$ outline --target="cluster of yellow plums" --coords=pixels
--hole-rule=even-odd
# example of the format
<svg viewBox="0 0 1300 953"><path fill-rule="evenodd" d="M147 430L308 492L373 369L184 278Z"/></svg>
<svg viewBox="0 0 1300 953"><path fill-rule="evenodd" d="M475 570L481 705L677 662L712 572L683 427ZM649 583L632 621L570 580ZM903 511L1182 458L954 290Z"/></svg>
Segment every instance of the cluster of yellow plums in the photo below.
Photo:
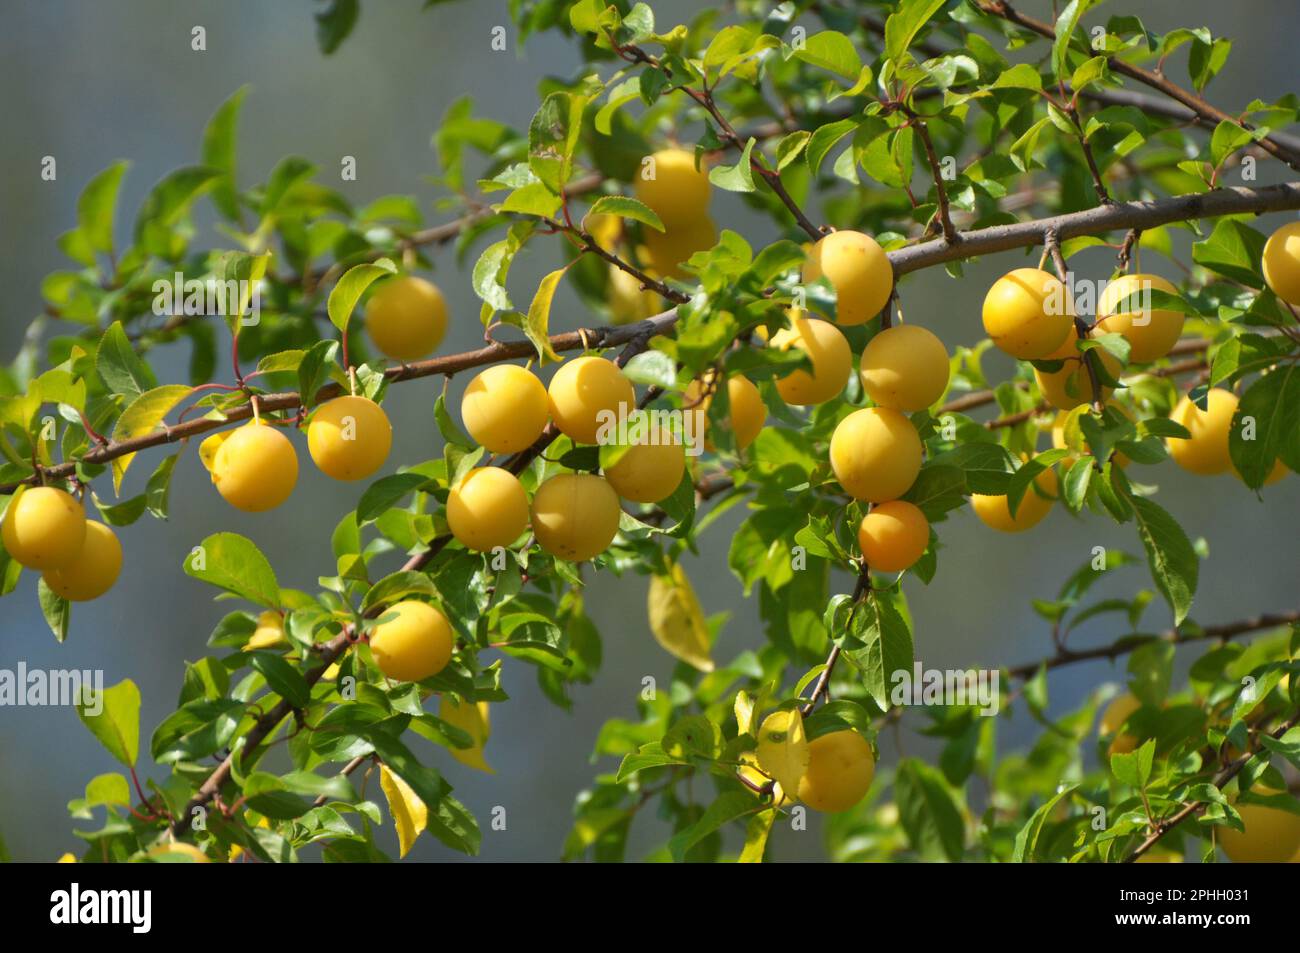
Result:
<svg viewBox="0 0 1300 953"><path fill-rule="evenodd" d="M56 594L71 601L90 601L106 593L119 576L123 557L121 545L112 530L105 524L86 518L83 504L65 490L51 486L20 487L9 503L0 531L5 548L11 557L25 568L42 571L45 584Z"/></svg>
<svg viewBox="0 0 1300 953"><path fill-rule="evenodd" d="M1264 805L1239 803L1234 805L1242 820L1245 830L1240 832L1226 826L1217 828L1217 836L1225 854L1235 863L1275 863L1300 862L1300 816L1285 810ZM1144 740L1126 729L1129 718L1143 706L1140 700L1129 691L1115 697L1102 712L1098 732L1103 742L1108 741L1109 755L1130 753L1138 748ZM1180 861L1182 856L1167 851L1152 851L1139 859L1147 862ZM1264 796L1282 793L1257 784L1253 791ZM1280 687L1284 693L1289 686L1289 676L1285 676ZM1230 748L1229 753L1233 760L1240 756L1240 752Z"/></svg>

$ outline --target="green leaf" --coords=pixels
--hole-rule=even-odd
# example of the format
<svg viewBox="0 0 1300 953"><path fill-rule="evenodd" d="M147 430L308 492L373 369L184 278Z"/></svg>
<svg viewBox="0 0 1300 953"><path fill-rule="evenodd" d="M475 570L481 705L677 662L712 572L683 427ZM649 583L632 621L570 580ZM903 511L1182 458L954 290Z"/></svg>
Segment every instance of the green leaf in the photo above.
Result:
<svg viewBox="0 0 1300 953"><path fill-rule="evenodd" d="M912 671L914 660L912 635L908 623L895 606L889 594L873 591L853 614L853 628L847 635L832 630L832 638L844 638L845 654L861 671L865 690L884 711L889 709L888 689L891 673L898 671Z"/></svg>
<svg viewBox="0 0 1300 953"><path fill-rule="evenodd" d="M723 794L716 799L696 822L674 836L669 843L669 850L674 862L683 862L688 851L699 842L729 822L743 817L756 810L758 806L753 795L745 792L735 791Z"/></svg>
<svg viewBox="0 0 1300 953"><path fill-rule="evenodd" d="M1209 237L1193 244L1192 256L1195 263L1211 270L1233 281L1241 282L1251 288L1260 289L1263 283L1259 267L1266 238L1257 231L1234 219L1222 218L1217 221Z"/></svg>
<svg viewBox="0 0 1300 953"><path fill-rule="evenodd" d="M183 249L183 244L178 246L171 229L188 211L193 202L217 182L221 174L219 170L198 166L190 166L173 171L156 184L142 204L135 223L134 234L137 242L150 252L174 261Z"/></svg>
<svg viewBox="0 0 1300 953"><path fill-rule="evenodd" d="M367 288L375 281L383 277L397 274L397 267L389 259L380 259L376 262L358 264L348 269L331 290L327 304L327 309L331 323L343 333L347 333L349 321L358 301Z"/></svg>
<svg viewBox="0 0 1300 953"><path fill-rule="evenodd" d="M762 863L768 839L778 813L775 809L761 811L751 817L746 829L745 842L738 860L739 863Z"/></svg>
<svg viewBox="0 0 1300 953"><path fill-rule="evenodd" d="M378 518L386 511L421 486L428 482L428 478L418 473L404 472L384 477L369 486L363 494L358 504L356 514L359 523L365 523Z"/></svg>
<svg viewBox="0 0 1300 953"><path fill-rule="evenodd" d="M812 134L807 144L805 155L810 171L816 174L828 153L841 139L858 128L859 122L855 119L845 119L819 126Z"/></svg>
<svg viewBox="0 0 1300 953"><path fill-rule="evenodd" d="M530 122L528 160L530 169L552 194L559 197L568 183L574 155L582 128L582 117L589 99L576 93L559 91L548 94Z"/></svg>
<svg viewBox="0 0 1300 953"><path fill-rule="evenodd" d="M638 200L630 197L622 196L602 196L591 207L587 215L608 214L640 222L661 232L666 230L658 214Z"/></svg>
<svg viewBox="0 0 1300 953"><path fill-rule="evenodd" d="M1300 461L1300 428L1296 421L1296 409L1300 407L1300 376L1294 363L1287 363L1257 378L1243 394L1229 431L1229 449L1233 465L1247 486L1258 490L1270 474L1278 457L1292 465Z"/></svg>
<svg viewBox="0 0 1300 953"><path fill-rule="evenodd" d="M1150 569L1155 583L1173 611L1175 624L1181 624L1189 611L1197 586L1199 565L1196 553L1183 530L1170 514L1150 499L1130 496L1129 501L1137 518L1139 535L1147 552Z"/></svg>
<svg viewBox="0 0 1300 953"><path fill-rule="evenodd" d="M280 655L269 651L254 651L245 654L250 666L262 675L271 689L289 702L295 708L301 709L307 706L310 701L310 688L302 674Z"/></svg>
<svg viewBox="0 0 1300 953"><path fill-rule="evenodd" d="M274 573L266 558L251 540L234 533L222 532L207 537L198 549L185 557L183 568L188 575L223 589L252 602L274 609L281 608L280 590Z"/></svg>
<svg viewBox="0 0 1300 953"><path fill-rule="evenodd" d="M156 387L136 396L119 417L114 427L112 438L116 442L146 435L153 432L170 412L193 392L192 388L186 385L169 384ZM128 453L116 458L112 462L114 492L120 491L121 484L127 470L137 453Z"/></svg>
<svg viewBox="0 0 1300 953"><path fill-rule="evenodd" d="M530 304L524 324L525 333L534 346L541 363L561 360L549 342L549 316L555 293L560 281L566 274L568 266L549 273L542 279Z"/></svg>
<svg viewBox="0 0 1300 953"><path fill-rule="evenodd" d="M120 321L115 321L102 336L96 354L96 370L110 392L136 398L146 391L157 386L157 380L149 366L135 353Z"/></svg>
<svg viewBox="0 0 1300 953"><path fill-rule="evenodd" d="M716 166L709 171L709 181L720 188L734 192L752 192L756 190L751 167L751 153L756 141L752 136L746 143L740 158L734 166Z"/></svg>
<svg viewBox="0 0 1300 953"><path fill-rule="evenodd" d="M334 53L355 27L359 14L359 0L329 0L329 7L315 14L317 43L323 55L328 55Z"/></svg>
<svg viewBox="0 0 1300 953"><path fill-rule="evenodd" d="M802 47L794 49L793 55L801 61L836 74L852 82L856 82L863 67L861 59L851 40L845 34L832 30L827 30L807 37Z"/></svg>
<svg viewBox="0 0 1300 953"><path fill-rule="evenodd" d="M38 599L42 613L57 641L61 643L65 640L68 633L70 622L70 604L68 600L58 595L50 588L43 577L38 581Z"/></svg>
<svg viewBox="0 0 1300 953"><path fill-rule="evenodd" d="M77 703L78 714L84 724L116 760L129 767L135 764L138 757L140 693L134 682L127 679L88 698L84 697Z"/></svg>
<svg viewBox="0 0 1300 953"><path fill-rule="evenodd" d="M1016 836L1012 859L1015 863L1032 863L1036 859L1038 842L1044 826L1055 811L1059 803L1071 795L1078 788L1076 783L1063 788L1037 810Z"/></svg>
<svg viewBox="0 0 1300 953"><path fill-rule="evenodd" d="M891 13L886 21L884 41L885 55L897 64L903 61L908 49L924 25L944 6L945 0L901 0L895 12Z"/></svg>
<svg viewBox="0 0 1300 953"><path fill-rule="evenodd" d="M90 180L78 199L77 206L77 216L80 231L93 250L110 254L113 247L113 231L117 198L122 178L130 163L119 161L110 166Z"/></svg>
<svg viewBox="0 0 1300 953"><path fill-rule="evenodd" d="M1054 30L1055 34L1052 50L1053 71L1058 81L1065 82L1070 78L1069 59L1069 46L1082 16L1095 0L1071 0L1057 19Z"/></svg>
<svg viewBox="0 0 1300 953"><path fill-rule="evenodd" d="M955 797L940 771L914 758L906 758L899 764L895 781L895 794L902 825L914 850L924 858L932 859L942 856L953 862L960 860L964 847L964 825Z"/></svg>
<svg viewBox="0 0 1300 953"><path fill-rule="evenodd" d="M240 88L219 106L204 129L201 153L201 159L204 165L219 171L222 177L213 185L212 196L213 203L228 221L237 221L240 216L236 179L237 123L243 101L250 88L246 85Z"/></svg>

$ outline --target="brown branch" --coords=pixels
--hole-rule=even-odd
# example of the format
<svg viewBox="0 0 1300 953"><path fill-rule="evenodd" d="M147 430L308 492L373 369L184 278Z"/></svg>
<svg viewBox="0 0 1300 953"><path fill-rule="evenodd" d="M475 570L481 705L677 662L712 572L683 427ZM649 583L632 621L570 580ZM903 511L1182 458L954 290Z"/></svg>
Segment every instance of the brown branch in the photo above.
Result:
<svg viewBox="0 0 1300 953"><path fill-rule="evenodd" d="M832 646L808 702L800 710L801 717L806 718L811 714L819 700L828 695L831 677L842 652L841 645L835 641L832 633ZM871 588L870 570L865 558L861 565L851 600L851 606L848 624L851 628L852 620Z"/></svg>
<svg viewBox="0 0 1300 953"><path fill-rule="evenodd" d="M1158 200L1124 202L1046 218L964 232L960 243L953 247L940 238L888 252L897 276L950 261L967 259L978 255L1042 245L1046 231L1054 228L1061 242L1076 237L1137 228L1145 230L1174 222L1246 213L1259 213L1300 208L1300 181L1259 188L1230 187Z"/></svg>
<svg viewBox="0 0 1300 953"><path fill-rule="evenodd" d="M1168 630L1155 637L1173 645L1217 639L1226 640L1257 631L1300 622L1300 609L1287 612L1260 615L1229 623L1204 627L1189 633L1182 633L1177 628ZM1103 659L1113 660L1123 656L1146 644L1149 640L1126 638L1101 646L1078 651L1061 648L1054 655L1040 660L1011 667L1007 670L1010 677L1021 679L1031 678L1042 669L1052 669L1081 662Z"/></svg>
<svg viewBox="0 0 1300 953"><path fill-rule="evenodd" d="M934 181L937 199L939 221L944 239L948 244L955 244L962 238L951 221L950 205L940 163L925 119L909 108L904 107L905 113L912 121L912 125L921 141Z"/></svg>
<svg viewBox="0 0 1300 953"><path fill-rule="evenodd" d="M1300 181L1252 189L1236 187L1160 200L1125 202L1049 218L965 232L956 246L941 238L888 252L896 276L959 259L1043 244L1045 231L1053 228L1061 239L1113 230L1137 228L1147 229L1170 222L1235 214L1300 208ZM392 382L449 374L497 362L534 356L535 348L528 340L493 344L477 350L388 368L384 375ZM90 464L103 464L129 453L183 440L252 417L251 407L246 404L225 411L225 420L202 418L88 451L80 460ZM675 308L634 324L563 333L549 337L553 349L560 351L620 346L647 334L668 334L678 318ZM260 407L268 413L300 407L301 395L292 392L259 396ZM62 479L75 473L77 461L69 461L43 471L50 479ZM341 394L343 388L333 382L313 396L316 402ZM0 487L0 494L12 493L20 484L36 482L36 475Z"/></svg>

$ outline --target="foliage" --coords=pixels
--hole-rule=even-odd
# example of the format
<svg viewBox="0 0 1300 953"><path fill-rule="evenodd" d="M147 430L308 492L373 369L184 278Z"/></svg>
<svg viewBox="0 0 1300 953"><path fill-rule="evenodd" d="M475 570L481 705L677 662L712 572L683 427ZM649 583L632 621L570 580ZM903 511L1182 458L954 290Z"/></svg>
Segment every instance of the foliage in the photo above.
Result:
<svg viewBox="0 0 1300 953"><path fill-rule="evenodd" d="M998 2L740 3L678 25L659 23L646 3L511 3L519 38L552 30L580 50L581 65L542 83L530 128L511 129L458 100L433 134L450 207L475 190L487 197L452 225L430 225L414 200L396 193L356 209L302 157L287 156L254 185L236 162L241 89L215 112L196 163L163 177L144 200L123 243L117 194L128 167L115 164L88 182L60 248L70 262L44 279L45 311L12 366L0 370L0 493L37 479L74 485L114 527L168 514L168 482L184 446L148 464L134 452L247 419L251 395L289 394L259 412L289 426L351 384L379 400L389 385L475 366L461 355L385 369L350 319L370 284L396 269L430 269L432 250L449 239L495 339L519 338L491 357L562 361L570 351L624 344L640 354L626 369L656 407L680 407L687 385L721 369L758 381L774 421L743 451L724 434L662 505L629 506L614 546L585 567L521 546L502 560L452 541L443 510L450 484L483 457L438 400L443 456L402 464L364 486L333 534L333 558L316 593L285 589L252 539L217 532L184 571L243 603L211 632L208 654L187 666L177 708L147 738L151 757L170 772L133 793L122 775L100 775L71 807L77 819L108 812L101 828L79 830L89 859L131 860L169 837L194 838L213 857L290 861L314 844L328 861L383 860L373 835L383 812L352 779L375 766L404 853L424 831L455 851L476 853L481 830L433 763L483 742L425 709L431 695L503 703L502 665L531 664L548 699L566 707L571 686L599 677L601 636L584 609L582 590L606 573L645 576L654 635L680 663L631 718L605 724L593 752L607 766L578 798L563 857L621 860L636 813L652 799L672 832L656 858L762 861L769 832L807 810L792 800L815 738L848 727L869 736L896 717L918 718L943 745L936 764L904 758L857 808L828 820L825 846L832 859L1119 860L1146 849L1150 834L1209 855L1218 829L1241 825L1230 795L1254 785L1284 788L1272 757L1300 766L1300 632L1292 614L1236 629L1195 622L1198 549L1140 479L1140 467L1165 460L1179 373L1200 373L1191 393L1236 386L1261 438L1231 442L1231 460L1249 487L1259 489L1275 460L1300 468L1296 315L1262 280L1262 235L1246 214L1300 204L1269 192L1212 222L1162 200L1212 192L1242 160L1293 163L1268 136L1296 120L1295 95L1191 127L1154 95L1148 108L1112 94L1136 85L1128 66L1186 51L1193 101L1225 67L1230 43L1202 29L1154 33L1133 15L1104 18L1088 0L1071 2L1043 37ZM1175 210L1131 227L1116 273L1135 255L1171 256L1175 230L1193 234L1193 265L1173 304L1186 310L1193 368L1173 357L1124 371L1127 412L1083 415L1081 456L1018 464L1051 426L1028 362L1008 381L988 381L977 349L958 349L945 402L913 415L927 459L909 495L938 529L912 574L942 586L941 522L973 492L1023 498L1044 467L1059 464L1062 503L1077 515L1129 525L1178 627L1164 634L1143 626L1151 591L1123 600L1088 601L1094 582L1137 561L1111 551L1034 607L1059 636L1102 614L1127 633L1104 653L1125 658L1141 711L1130 728L1148 741L1134 753L1110 756L1091 739L1104 686L1077 710L1049 719L1046 671L1076 660L1062 647L1040 664L1002 669L1001 712L1023 703L1044 729L1027 752L1001 751L998 722L971 704L929 705L909 714L890 700L891 672L911 670L917 641L899 579L863 565L852 533L866 508L845 498L831 472L826 446L838 422L867 401L855 374L842 397L808 410L784 406L770 383L800 359L759 345L799 295L832 314L830 284L799 285L814 201L831 223L873 234L886 250L914 255L906 271L942 264L961 281L962 242L1012 223L1111 207L1127 197ZM726 228L681 278L655 279L630 254L660 216L629 194L640 160L675 135L714 163L708 181L771 216L782 237L761 248ZM705 619L680 562L721 511L745 508L727 561L765 623L762 643L727 661L710 655L721 619ZM406 597L444 608L460 641L453 665L419 685L390 683L374 665L364 637L386 606ZM661 313L645 325L555 335L549 305L563 282L606 318L611 263L661 295ZM203 281L262 280L257 324L183 311L152 321L155 282L178 271ZM135 776L139 692L124 681L85 724ZM611 465L561 439L517 468L529 492L554 472ZM322 51L335 51L364 13L356 0L332 0L316 17ZM160 382L148 358L154 347L181 340L191 347L188 382ZM525 252L557 259L535 294L510 281L511 264ZM1063 258L1121 237L1082 218L1056 249ZM282 614L285 641L244 651L264 609ZM58 637L77 631L67 603L43 588L41 604ZM1205 640L1185 685L1174 686L1174 645ZM219 245L204 248L191 222L201 204L220 216ZM622 221L615 251L598 244L590 211ZM131 462L154 469L137 495L116 498ZM285 739L293 767L282 775L261 767L265 751ZM215 383L222 348L235 335L234 384ZM856 355L891 317L845 330ZM834 569L860 577L854 595L830 593ZM0 552L2 591L15 589L21 567ZM1193 823L1163 826L1188 803L1200 805ZM981 813L972 806L974 778L992 788ZM716 433L728 410L722 396L708 411ZM1056 241L1045 230L1005 248ZM981 423L969 411L989 404L1000 416Z"/></svg>

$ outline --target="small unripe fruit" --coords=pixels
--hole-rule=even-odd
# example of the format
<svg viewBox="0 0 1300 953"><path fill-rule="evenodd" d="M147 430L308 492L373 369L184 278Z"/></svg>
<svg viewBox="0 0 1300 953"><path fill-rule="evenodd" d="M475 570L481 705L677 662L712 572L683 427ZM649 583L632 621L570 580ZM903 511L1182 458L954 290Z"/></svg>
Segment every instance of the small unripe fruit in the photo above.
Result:
<svg viewBox="0 0 1300 953"><path fill-rule="evenodd" d="M238 509L249 512L262 512L280 505L291 495L298 475L298 463L292 442L274 427L265 423L251 422L233 431L217 450L212 471L213 482L224 499Z"/></svg>
<svg viewBox="0 0 1300 953"><path fill-rule="evenodd" d="M1051 405L1060 410L1069 410L1081 404L1091 403L1094 398L1091 375L1085 362L1085 354L1077 349L1078 333L1072 326L1065 343L1045 359L1064 361L1060 370L1048 372L1035 369L1034 374L1043 398ZM1090 352L1097 355L1102 367L1112 379L1117 379L1122 370L1120 361L1103 348L1097 347ZM1102 383L1101 388L1103 400L1108 400L1113 389Z"/></svg>
<svg viewBox="0 0 1300 953"><path fill-rule="evenodd" d="M656 152L649 158L653 161L641 165L635 177L635 194L638 199L653 210L667 228L696 221L707 214L711 188L705 163L702 158L697 169L695 153L682 149L670 148Z"/></svg>
<svg viewBox="0 0 1300 953"><path fill-rule="evenodd" d="M682 266L694 253L710 249L717 243L718 233L715 223L707 216L667 227L667 231L662 233L649 227L643 231L644 243L642 254L649 270L657 274L678 279L688 279L692 277Z"/></svg>
<svg viewBox="0 0 1300 953"><path fill-rule="evenodd" d="M893 269L885 252L873 238L860 232L845 230L823 236L812 248L802 268L802 280L809 284L825 276L837 292L836 323L847 326L863 324L879 313L888 301L894 285Z"/></svg>
<svg viewBox="0 0 1300 953"><path fill-rule="evenodd" d="M366 329L375 346L390 359L404 362L417 360L431 354L444 338L448 318L446 302L441 292L434 284L416 276L406 275L383 280L371 296L366 306Z"/></svg>
<svg viewBox="0 0 1300 953"><path fill-rule="evenodd" d="M607 287L607 301L615 324L620 325L633 323L646 319L663 310L661 297L654 291L642 289L640 281L633 275L611 264Z"/></svg>
<svg viewBox="0 0 1300 953"><path fill-rule="evenodd" d="M1121 732L1121 728L1131 715L1141 707L1141 703L1132 693L1124 693L1114 698L1103 711L1098 729L1100 737L1112 737L1109 749L1110 754L1127 754L1136 749L1140 743L1136 736Z"/></svg>
<svg viewBox="0 0 1300 953"><path fill-rule="evenodd" d="M1144 274L1123 275L1106 286L1097 302L1097 314L1103 316L1098 320L1096 333L1120 333L1130 344L1129 363L1145 363L1157 360L1167 355L1182 333L1185 317L1181 311L1149 308L1145 311L1112 313L1119 304L1130 295L1145 289L1177 294L1177 290L1169 281L1156 275Z"/></svg>
<svg viewBox="0 0 1300 953"><path fill-rule="evenodd" d="M450 490L447 503L447 520L453 536L470 550L489 551L499 546L505 547L516 541L526 528L529 517L528 500L523 486L515 475L500 467L481 467L470 470Z"/></svg>
<svg viewBox="0 0 1300 953"><path fill-rule="evenodd" d="M767 408L756 385L743 375L735 374L727 379L728 399L728 419L736 450L743 450L751 445L763 428L767 415ZM701 411L706 429L709 425L707 414L713 398L712 391L701 399L703 387L697 379L691 382L685 393L683 404L687 412ZM711 442L706 435L706 447L711 448Z"/></svg>
<svg viewBox="0 0 1300 953"><path fill-rule="evenodd" d="M850 728L819 736L808 743L809 762L798 786L798 798L809 807L822 812L843 812L856 805L866 794L874 777L875 763L870 744L862 735Z"/></svg>
<svg viewBox="0 0 1300 953"><path fill-rule="evenodd" d="M1300 221L1292 221L1278 228L1267 240L1262 255L1262 270L1268 287L1281 299L1293 305L1300 306Z"/></svg>
<svg viewBox="0 0 1300 953"><path fill-rule="evenodd" d="M26 488L10 500L0 532L6 550L13 559L26 568L43 571L61 568L74 562L82 549L87 531L87 522L82 505L68 493L55 487L39 486Z"/></svg>
<svg viewBox="0 0 1300 953"><path fill-rule="evenodd" d="M940 339L931 332L916 325L902 325L885 329L873 337L864 350L861 361L861 376L864 388L872 401L877 405L911 413L930 407L941 398L949 380L949 357Z"/></svg>
<svg viewBox="0 0 1300 953"><path fill-rule="evenodd" d="M1206 408L1203 412L1185 395L1170 414L1170 419L1188 430L1191 438L1167 438L1167 447L1173 461L1187 471L1202 475L1212 475L1224 473L1233 469L1229 451L1229 434L1238 403L1236 394L1221 388L1211 388L1206 395Z"/></svg>
<svg viewBox="0 0 1300 953"><path fill-rule="evenodd" d="M1012 271L995 282L987 294L983 306L982 318L985 331L999 349L1022 361L1044 359L1061 347L1073 326L1074 310L1067 289L1055 276L1036 268L1021 268Z"/></svg>
<svg viewBox="0 0 1300 953"><path fill-rule="evenodd" d="M906 493L916 478L922 464L922 444L915 428L907 418L897 411L886 408L867 408L853 412L837 425L830 443L830 462L836 477L843 488L856 499L879 503L895 499Z"/></svg>
<svg viewBox="0 0 1300 953"><path fill-rule="evenodd" d="M875 506L861 521L858 532L858 542L865 561L871 569L883 572L902 572L916 563L928 548L930 527L924 513L912 503L900 500L891 500Z"/></svg>
<svg viewBox="0 0 1300 953"><path fill-rule="evenodd" d="M362 396L341 396L321 405L313 414L307 430L309 452L316 465L331 478L343 481L355 481L371 475L383 465L391 448L392 428L386 414L376 402Z"/></svg>
<svg viewBox="0 0 1300 953"><path fill-rule="evenodd" d="M121 545L112 530L105 524L87 519L83 545L80 552L71 562L56 569L46 570L43 577L48 587L58 595L71 601L88 601L98 598L111 588L119 576L123 557Z"/></svg>
<svg viewBox="0 0 1300 953"><path fill-rule="evenodd" d="M616 425L618 418L630 415L635 408L635 394L632 384L616 364L603 358L592 356L583 356L563 364L553 377L547 390L550 416L557 428L576 443L595 444L602 424L602 411L611 414L610 423Z"/></svg>
<svg viewBox="0 0 1300 953"><path fill-rule="evenodd" d="M627 448L613 465L605 469L604 476L619 496L631 501L643 503L656 503L671 495L681 483L685 468L685 449L680 437L667 428L661 428L656 435L657 442L635 444Z"/></svg>
<svg viewBox="0 0 1300 953"><path fill-rule="evenodd" d="M795 370L774 382L778 392L787 403L800 406L820 404L839 396L848 381L852 368L852 354L847 340L839 329L829 322L796 315L791 318L792 326L781 330L772 336L770 346L783 350L795 348L806 352L812 365L811 372L803 369Z"/></svg>
<svg viewBox="0 0 1300 953"><path fill-rule="evenodd" d="M255 630L244 647L245 652L269 648L285 642L285 638L283 617L279 611L267 610L259 614Z"/></svg>
<svg viewBox="0 0 1300 953"><path fill-rule="evenodd" d="M471 438L494 454L513 454L528 448L541 436L549 417L546 389L538 378L526 368L515 365L502 364L492 366L479 373L468 385L461 406L462 419Z"/></svg>
<svg viewBox="0 0 1300 953"><path fill-rule="evenodd" d="M618 532L621 510L617 494L603 478L589 474L559 474L542 483L535 492L531 510L532 525L538 543L546 552L563 559L576 562L588 560L605 551Z"/></svg>
<svg viewBox="0 0 1300 953"><path fill-rule="evenodd" d="M379 668L389 679L412 682L424 680L441 672L451 659L454 641L450 623L442 612L427 603L410 600L400 602L385 610L370 635L370 649Z"/></svg>

